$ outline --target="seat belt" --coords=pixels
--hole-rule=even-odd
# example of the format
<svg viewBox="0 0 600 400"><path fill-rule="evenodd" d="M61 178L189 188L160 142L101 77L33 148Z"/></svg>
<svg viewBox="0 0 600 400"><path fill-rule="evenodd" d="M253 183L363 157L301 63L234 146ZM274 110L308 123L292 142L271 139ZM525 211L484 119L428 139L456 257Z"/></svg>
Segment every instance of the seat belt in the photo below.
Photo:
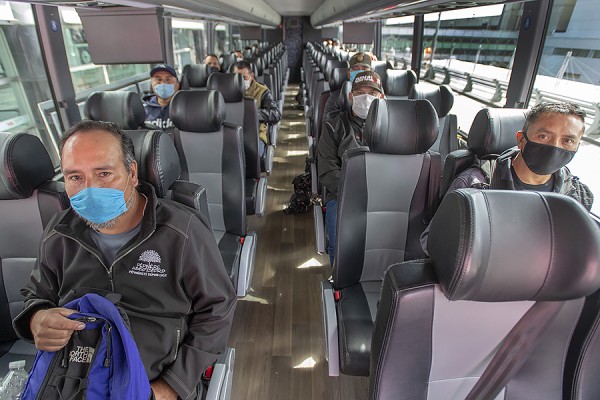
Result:
<svg viewBox="0 0 600 400"><path fill-rule="evenodd" d="M500 347L479 379L467 396L464 400L493 400L525 363L533 352L536 346L540 341L546 328L552 323L564 305L562 301L556 302L536 302L523 316L505 337Z"/></svg>
<svg viewBox="0 0 600 400"><path fill-rule="evenodd" d="M429 156L430 160L428 176L427 199L427 223L429 224L434 216L440 201L439 195L442 171L441 157L440 153L428 151L427 153Z"/></svg>

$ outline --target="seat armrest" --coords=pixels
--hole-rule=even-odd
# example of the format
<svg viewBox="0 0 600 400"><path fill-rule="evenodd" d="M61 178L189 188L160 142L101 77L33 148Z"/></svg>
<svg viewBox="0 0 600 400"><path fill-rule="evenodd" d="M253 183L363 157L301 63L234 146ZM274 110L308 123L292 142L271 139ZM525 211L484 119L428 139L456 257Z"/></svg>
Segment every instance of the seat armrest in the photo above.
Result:
<svg viewBox="0 0 600 400"><path fill-rule="evenodd" d="M319 254L324 254L326 250L326 240L324 219L323 212L322 208L320 204L313 204L313 212L315 232L316 242L316 249Z"/></svg>
<svg viewBox="0 0 600 400"><path fill-rule="evenodd" d="M245 297L250 287L253 272L256 253L257 240L257 236L255 232L249 232L244 238L241 251L237 283L237 297Z"/></svg>
<svg viewBox="0 0 600 400"><path fill-rule="evenodd" d="M200 218L210 227L211 225L206 188L198 184L186 181L180 181L178 180L172 184L170 188L171 196L171 200L185 205L193 209Z"/></svg>
<svg viewBox="0 0 600 400"><path fill-rule="evenodd" d="M213 368L212 375L205 400L228 400L231 398L235 356L235 348L227 348L224 353L220 355Z"/></svg>
<svg viewBox="0 0 600 400"><path fill-rule="evenodd" d="M262 176L259 180L258 185L256 192L255 215L261 217L264 215L266 203L267 185L267 178Z"/></svg>
<svg viewBox="0 0 600 400"><path fill-rule="evenodd" d="M330 281L326 280L321 282L321 289L323 313L324 322L323 323L325 334L326 357L328 361L328 372L329 376L339 376L339 369L340 361L339 357L338 336L337 316L334 297L334 291Z"/></svg>

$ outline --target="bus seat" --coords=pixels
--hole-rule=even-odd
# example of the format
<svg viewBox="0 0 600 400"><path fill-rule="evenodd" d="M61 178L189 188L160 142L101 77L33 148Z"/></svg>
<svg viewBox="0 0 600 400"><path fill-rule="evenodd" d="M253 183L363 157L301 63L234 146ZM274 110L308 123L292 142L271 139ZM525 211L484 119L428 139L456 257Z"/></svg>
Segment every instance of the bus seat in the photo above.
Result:
<svg viewBox="0 0 600 400"><path fill-rule="evenodd" d="M417 83L417 77L413 70L400 70L388 69L384 71L385 76L385 80L383 80L383 75L379 75L382 77L384 92L386 98L392 100L409 98L409 95L413 86Z"/></svg>
<svg viewBox="0 0 600 400"><path fill-rule="evenodd" d="M334 69L337 68L349 68L349 66L348 62L344 61L340 61L336 59L331 59L327 60L325 68L323 72L324 76L327 81L330 81L331 74Z"/></svg>
<svg viewBox="0 0 600 400"><path fill-rule="evenodd" d="M227 72L229 71L229 67L236 62L236 58L235 54L231 53L230 54L226 54L221 56L221 63L220 61L221 67L221 72Z"/></svg>
<svg viewBox="0 0 600 400"><path fill-rule="evenodd" d="M133 130L145 128L146 113L141 98L137 93L125 91L98 91L90 94L86 100L84 107L84 114L87 119L98 121L107 121L115 123L123 130Z"/></svg>
<svg viewBox="0 0 600 400"><path fill-rule="evenodd" d="M419 260L393 265L386 274L376 318L371 356L370 399L415 400L464 399L478 380L508 333L535 302L563 302L562 309L542 334L532 353L496 398L509 400L524 399L561 400L571 398L563 389L563 373L568 345L584 304L584 297L600 288L600 232L581 205L571 198L553 193L460 189L446 196L432 222L429 243L430 260ZM597 393L577 399L598 398ZM597 374L589 377L597 381Z"/></svg>
<svg viewBox="0 0 600 400"><path fill-rule="evenodd" d="M348 81L348 67L340 67L338 68L333 68L330 75L329 80L329 85L332 92L340 90L344 82Z"/></svg>
<svg viewBox="0 0 600 400"><path fill-rule="evenodd" d="M172 140L167 133L160 131L128 131L127 135L131 138L134 144L135 156L139 166L139 177L153 186L159 198L171 198L172 200L190 207L203 223L210 228L206 190L200 185L189 182L177 180L181 171L179 156ZM235 349L227 348L225 352L220 355L214 367L207 394L206 399L216 400L222 398L219 394L231 391L232 377L235 355Z"/></svg>
<svg viewBox="0 0 600 400"><path fill-rule="evenodd" d="M446 85L442 85L438 86L429 84L418 84L414 84L410 90L409 99L426 99L432 103L437 113L439 122L439 135L431 150L441 153L442 165L446 157L449 153L458 149L457 124L457 118L455 114L450 114L454 101L454 96L450 87Z"/></svg>
<svg viewBox="0 0 600 400"><path fill-rule="evenodd" d="M210 74L208 65L204 64L189 64L183 67L181 82L181 90L206 90L207 81Z"/></svg>
<svg viewBox="0 0 600 400"><path fill-rule="evenodd" d="M440 188L440 197L444 196L455 177L474 164L487 160L492 160L505 151L517 145L516 132L522 129L525 119L526 110L522 109L496 108L484 108L477 113L471 126L467 140L467 149L458 149L448 154L445 160Z"/></svg>
<svg viewBox="0 0 600 400"><path fill-rule="evenodd" d="M226 122L225 103L222 94L213 90L205 91L180 91L175 94L171 102L170 114L175 126L173 137L181 161L182 171L181 178L201 185L207 189L210 219L225 264L239 296L245 296L250 285L256 249L256 233L247 231L246 211L244 153L241 128Z"/></svg>
<svg viewBox="0 0 600 400"><path fill-rule="evenodd" d="M371 70L377 73L378 73L381 78L383 87L385 88L387 77L388 76L386 70L394 70L394 68L391 62L382 60L383 61L372 61L371 66Z"/></svg>
<svg viewBox="0 0 600 400"><path fill-rule="evenodd" d="M248 215L255 215L262 216L264 212L266 191L267 187L266 177L261 177L259 146L259 127L257 105L253 99L244 97L243 75L232 73L214 74L209 77L206 89L219 91L224 98L226 113L225 121L233 124L242 127L244 144L246 188L246 211Z"/></svg>
<svg viewBox="0 0 600 400"><path fill-rule="evenodd" d="M27 371L31 368L36 351L33 345L18 338L12 327L12 319L22 311L24 299L19 290L28 282L38 254L40 242L44 228L54 214L69 207L69 202L62 182L51 181L55 172L50 156L37 136L24 133L0 133L0 236L0 316L2 329L0 329L0 376L4 376L8 371L9 362L25 359Z"/></svg>
<svg viewBox="0 0 600 400"><path fill-rule="evenodd" d="M406 260L423 258L419 237L426 227L429 216L429 193L437 193L441 169L435 161L439 161L439 153L427 151L436 140L438 123L436 112L430 102L423 100L392 100L376 99L371 106L365 124L364 137L370 152L359 149L348 150L344 156L338 200L337 236L331 288L325 287L330 281L325 281L321 288L334 290L335 308L325 312L337 314L337 341L340 373L352 375L368 376L372 329L384 271L389 265ZM327 333L330 374L335 374L336 343L331 343L332 335ZM328 330L336 328L326 324Z"/></svg>

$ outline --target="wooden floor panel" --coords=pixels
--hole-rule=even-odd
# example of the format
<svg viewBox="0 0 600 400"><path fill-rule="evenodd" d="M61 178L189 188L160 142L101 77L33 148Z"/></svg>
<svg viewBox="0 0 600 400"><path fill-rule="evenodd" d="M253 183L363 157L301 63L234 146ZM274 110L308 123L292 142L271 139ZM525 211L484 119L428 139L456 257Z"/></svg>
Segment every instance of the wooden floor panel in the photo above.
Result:
<svg viewBox="0 0 600 400"><path fill-rule="evenodd" d="M239 301L231 334L229 344L236 349L236 356L232 400L300 399L305 400L343 400L366 399L368 391L368 379L351 377L330 378L327 373L320 292L320 282L330 276L329 257L316 253L312 212L296 215L288 215L283 212L293 191L292 179L303 172L307 155L307 144L303 112L293 108L294 97L299 87L291 84L286 93L286 102L274 162L273 173L268 180L266 215L261 218L251 217L249 223L251 229L257 232L258 242L254 273L250 293L245 299Z"/></svg>

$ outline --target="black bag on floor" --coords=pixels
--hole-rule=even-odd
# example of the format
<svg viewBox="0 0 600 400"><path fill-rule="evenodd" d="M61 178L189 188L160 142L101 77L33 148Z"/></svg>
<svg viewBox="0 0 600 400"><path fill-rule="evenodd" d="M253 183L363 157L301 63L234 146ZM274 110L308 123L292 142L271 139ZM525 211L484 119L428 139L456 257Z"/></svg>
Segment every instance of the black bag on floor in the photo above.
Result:
<svg viewBox="0 0 600 400"><path fill-rule="evenodd" d="M294 193L290 198L289 205L283 210L287 214L298 214L307 212L312 204L311 187L311 176L308 172L295 177L292 182L294 186Z"/></svg>

